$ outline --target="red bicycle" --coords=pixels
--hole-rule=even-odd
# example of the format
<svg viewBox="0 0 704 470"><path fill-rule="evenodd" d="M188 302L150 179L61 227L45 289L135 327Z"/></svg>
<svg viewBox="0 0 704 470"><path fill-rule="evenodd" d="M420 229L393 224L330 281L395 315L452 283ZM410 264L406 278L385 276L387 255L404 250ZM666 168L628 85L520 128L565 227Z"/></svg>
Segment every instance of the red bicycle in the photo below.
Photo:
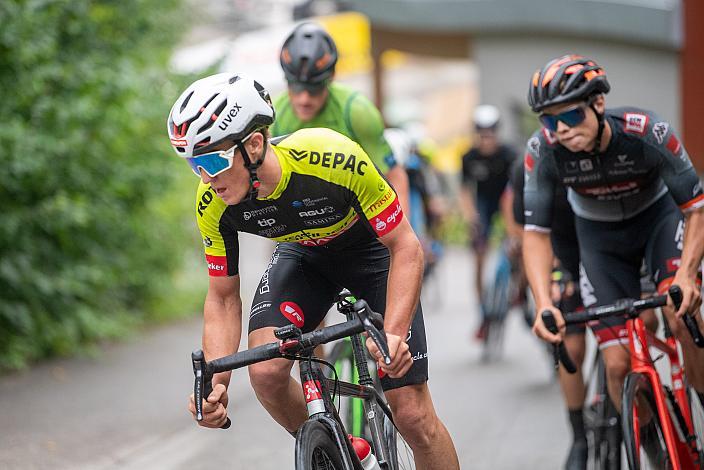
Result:
<svg viewBox="0 0 704 470"><path fill-rule="evenodd" d="M665 338L661 339L646 329L638 314L643 310L666 306L668 296L662 295L639 300L626 299L607 305L565 315L566 324L580 323L612 316L624 315L628 317L627 325L631 363L631 371L625 378L622 400L621 415L623 435L630 470L649 469L704 470L704 408L696 392L686 380L680 349L665 320L664 322ZM704 347L704 339L693 317L685 315L684 320L695 343L700 348ZM656 362L665 357L669 358L670 383L665 385L656 368ZM556 354L568 371L575 369L563 345L555 345ZM546 311L541 314L547 328L556 334L557 328L552 312ZM681 302L681 292L678 286L673 286L668 293L678 309ZM651 348L660 352L656 357L651 356Z"/></svg>

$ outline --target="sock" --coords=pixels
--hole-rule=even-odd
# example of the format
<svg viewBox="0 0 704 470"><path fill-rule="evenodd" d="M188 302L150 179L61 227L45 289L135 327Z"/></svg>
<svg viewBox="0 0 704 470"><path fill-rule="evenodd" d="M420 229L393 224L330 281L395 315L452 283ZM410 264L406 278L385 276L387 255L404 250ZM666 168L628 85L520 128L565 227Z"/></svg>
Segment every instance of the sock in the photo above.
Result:
<svg viewBox="0 0 704 470"><path fill-rule="evenodd" d="M579 441L586 440L586 437L584 425L583 410L581 408L574 410L568 409L569 416L569 420L572 428L573 438L575 442Z"/></svg>

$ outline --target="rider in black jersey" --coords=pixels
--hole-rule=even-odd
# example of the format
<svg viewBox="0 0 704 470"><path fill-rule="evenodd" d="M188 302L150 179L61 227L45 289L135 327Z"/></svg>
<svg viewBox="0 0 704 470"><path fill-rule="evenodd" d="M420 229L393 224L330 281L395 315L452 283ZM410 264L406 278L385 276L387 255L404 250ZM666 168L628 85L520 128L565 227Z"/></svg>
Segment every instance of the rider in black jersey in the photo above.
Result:
<svg viewBox="0 0 704 470"><path fill-rule="evenodd" d="M643 258L661 293L673 283L682 287L684 300L677 313L672 307L664 309L673 332L682 345L689 379L700 394L704 389L704 352L696 348L678 318L687 313L695 313L699 323L703 321L698 313L701 301L698 273L704 251L704 196L700 182L686 152L669 123L650 112L636 108L605 109L604 94L611 90L604 70L591 60L575 54L551 60L534 74L530 82L528 100L533 110L539 113L544 127L529 140L525 157L525 208L524 259L529 280L536 299L537 312L552 310L560 327L564 325L561 313L550 302L548 279L552 257L549 234L551 229L554 194L559 184L568 187L568 199L575 214L582 267L580 285L584 306L608 304L625 297L638 298L640 294L640 268ZM609 395L619 410L623 381L630 366L628 350L621 346L626 342L625 317L601 321L594 331L599 341L606 367ZM552 335L537 314L534 326L535 334L548 341L559 342L563 333Z"/></svg>

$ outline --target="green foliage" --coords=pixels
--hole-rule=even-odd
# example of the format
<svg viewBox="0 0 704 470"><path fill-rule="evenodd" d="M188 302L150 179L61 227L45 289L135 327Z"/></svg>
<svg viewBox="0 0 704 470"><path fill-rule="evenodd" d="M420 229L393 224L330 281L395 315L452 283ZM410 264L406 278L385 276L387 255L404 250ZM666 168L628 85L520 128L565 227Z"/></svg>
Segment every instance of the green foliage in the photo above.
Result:
<svg viewBox="0 0 704 470"><path fill-rule="evenodd" d="M165 132L165 120L172 101L184 84L169 74L167 62L179 31L180 0L10 0L0 3L0 116L0 215L0 367L20 367L28 360L55 354L67 354L90 340L124 334L125 328L144 319L144 309L165 293L175 268L180 268L184 230L192 230L170 210L184 200L173 179L184 168L172 154Z"/></svg>

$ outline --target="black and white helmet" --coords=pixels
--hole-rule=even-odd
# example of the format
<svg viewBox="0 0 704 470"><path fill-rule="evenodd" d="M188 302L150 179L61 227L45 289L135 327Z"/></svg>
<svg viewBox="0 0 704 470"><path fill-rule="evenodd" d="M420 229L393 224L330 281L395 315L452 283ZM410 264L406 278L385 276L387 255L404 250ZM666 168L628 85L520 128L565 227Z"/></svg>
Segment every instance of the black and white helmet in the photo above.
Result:
<svg viewBox="0 0 704 470"><path fill-rule="evenodd" d="M198 80L188 87L175 102L168 117L167 127L171 142L177 154L182 157L189 158L208 152L214 147L224 141L240 141L257 129L271 125L274 121L275 113L269 94L257 81L243 75L232 73L221 73Z"/></svg>

